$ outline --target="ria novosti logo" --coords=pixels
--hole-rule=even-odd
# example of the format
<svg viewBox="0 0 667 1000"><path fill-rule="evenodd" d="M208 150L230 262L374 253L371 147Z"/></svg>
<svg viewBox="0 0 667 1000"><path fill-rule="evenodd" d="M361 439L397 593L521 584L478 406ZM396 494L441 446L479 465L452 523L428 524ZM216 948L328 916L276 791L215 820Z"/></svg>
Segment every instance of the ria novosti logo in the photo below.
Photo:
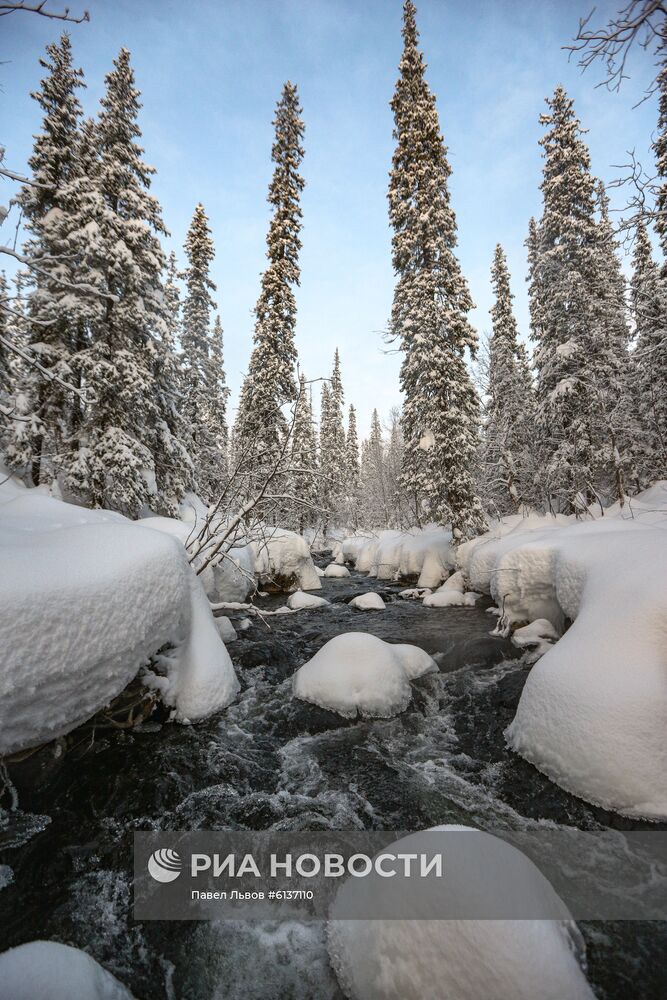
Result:
<svg viewBox="0 0 667 1000"><path fill-rule="evenodd" d="M153 879L161 883L168 883L173 881L180 875L182 867L182 862L180 856L176 851L169 849L159 849L152 854L148 861L148 870Z"/></svg>

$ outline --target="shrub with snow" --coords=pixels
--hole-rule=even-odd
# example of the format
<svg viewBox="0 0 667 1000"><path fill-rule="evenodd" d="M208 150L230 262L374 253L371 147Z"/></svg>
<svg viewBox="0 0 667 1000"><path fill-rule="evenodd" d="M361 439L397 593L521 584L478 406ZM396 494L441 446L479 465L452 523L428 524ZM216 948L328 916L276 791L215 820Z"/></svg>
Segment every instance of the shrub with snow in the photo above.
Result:
<svg viewBox="0 0 667 1000"><path fill-rule="evenodd" d="M384 601L380 595L374 592L370 592L365 594L356 596L349 603L350 606L362 611L377 610L385 610L386 606Z"/></svg>
<svg viewBox="0 0 667 1000"><path fill-rule="evenodd" d="M346 718L354 718L358 715L387 718L404 711L411 701L412 693L409 681L438 670L432 658L421 649L410 645L392 645L370 634L351 632L335 636L295 673L293 681L293 692L296 697L336 712Z"/></svg>
<svg viewBox="0 0 667 1000"><path fill-rule="evenodd" d="M331 960L344 993L353 1000L566 1000L595 1000L578 959L583 956L583 941L563 904L537 867L516 848L486 833L454 827L438 827L442 831L457 831L457 836L448 838L444 846L445 876L396 880L378 877L348 879L339 890L329 915L328 943ZM448 903L452 913L485 910L493 914L503 900L515 901L522 910L549 914L553 919L439 919ZM411 835L387 847L392 854L434 853L432 833ZM370 893L376 913L406 913L405 919L348 919L353 912L367 913Z"/></svg>
<svg viewBox="0 0 667 1000"><path fill-rule="evenodd" d="M132 994L111 974L86 953L76 948L50 941L33 941L11 949L0 954L0 995L8 1000L82 1000L133 1000Z"/></svg>

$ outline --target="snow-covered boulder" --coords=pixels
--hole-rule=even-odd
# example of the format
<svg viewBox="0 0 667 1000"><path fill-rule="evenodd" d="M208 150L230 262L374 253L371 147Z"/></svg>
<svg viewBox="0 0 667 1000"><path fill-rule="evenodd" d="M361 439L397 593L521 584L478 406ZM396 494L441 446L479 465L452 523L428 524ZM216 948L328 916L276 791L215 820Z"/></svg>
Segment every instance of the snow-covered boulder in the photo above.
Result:
<svg viewBox="0 0 667 1000"><path fill-rule="evenodd" d="M515 630L512 635L512 643L519 648L530 649L530 659L534 662L545 653L560 637L560 633L556 630L551 622L546 619L537 619L537 620Z"/></svg>
<svg viewBox="0 0 667 1000"><path fill-rule="evenodd" d="M350 878L341 886L331 909L328 936L329 955L343 992L353 1000L566 1000L595 1000L580 963L584 953L582 937L557 895L536 866L516 848L489 834L443 826L435 830L456 831L456 836L444 839L445 876L408 879ZM437 919L444 914L443 893L447 894L452 913L464 911L469 904L478 913L488 899L489 913L497 912L499 900L517 900L519 905L552 915L553 919ZM387 848L392 854L433 853L433 833L409 835ZM370 895L375 913L401 913L401 919L349 919L354 912L367 913Z"/></svg>
<svg viewBox="0 0 667 1000"><path fill-rule="evenodd" d="M0 754L10 754L65 734L89 718L116 697L162 647L173 647L160 664L165 675L155 679L167 704L174 707L177 718L195 720L229 704L239 688L231 660L217 632L202 585L192 571L182 544L162 531L150 531L112 512L87 510L34 492L9 481L0 487L0 648Z"/></svg>
<svg viewBox="0 0 667 1000"><path fill-rule="evenodd" d="M365 594L356 596L349 603L350 606L362 611L377 610L385 610L386 606L384 601L380 595L374 592L370 592Z"/></svg>
<svg viewBox="0 0 667 1000"><path fill-rule="evenodd" d="M412 693L409 681L425 674L438 671L437 666L431 657L418 647L407 645L392 645L370 634L351 632L335 636L295 673L293 681L293 692L296 697L336 712L346 718L354 718L358 715L387 718L404 711L411 701Z"/></svg>
<svg viewBox="0 0 667 1000"><path fill-rule="evenodd" d="M109 972L82 950L51 941L33 941L11 949L0 954L0 996L9 1000L84 1000L133 1000L132 994Z"/></svg>
<svg viewBox="0 0 667 1000"><path fill-rule="evenodd" d="M477 600L482 596L478 593L474 592L463 593L457 590L441 590L425 596L423 602L424 606L429 607L441 608L448 607L474 607Z"/></svg>
<svg viewBox="0 0 667 1000"><path fill-rule="evenodd" d="M346 578L350 577L350 573L346 566L334 563L330 563L326 568L324 572L324 577L329 578Z"/></svg>
<svg viewBox="0 0 667 1000"><path fill-rule="evenodd" d="M251 543L255 554L255 572L261 585L265 587L271 585L285 591L293 591L300 589L305 591L321 589L321 582L313 563L309 546L305 538L294 532L284 529L265 526L261 532L261 536Z"/></svg>
<svg viewBox="0 0 667 1000"><path fill-rule="evenodd" d="M233 642L238 638L237 633L229 617L222 616L220 617L216 617L215 621L218 632L223 642Z"/></svg>
<svg viewBox="0 0 667 1000"><path fill-rule="evenodd" d="M292 610L303 610L319 608L329 606L330 602L323 598L299 590L290 595L287 601L287 607Z"/></svg>

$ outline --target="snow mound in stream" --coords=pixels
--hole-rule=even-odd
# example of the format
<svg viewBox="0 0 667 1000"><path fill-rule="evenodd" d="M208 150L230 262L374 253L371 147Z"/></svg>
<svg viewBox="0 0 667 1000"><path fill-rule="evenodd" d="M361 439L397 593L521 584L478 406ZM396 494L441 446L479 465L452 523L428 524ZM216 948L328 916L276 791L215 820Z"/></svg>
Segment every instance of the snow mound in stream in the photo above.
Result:
<svg viewBox="0 0 667 1000"><path fill-rule="evenodd" d="M578 960L583 954L583 942L564 905L536 866L516 848L482 832L453 827L437 827L435 831L461 831L443 845L445 877L414 878L394 883L388 878L348 879L339 890L329 915L328 939L330 958L344 993L353 1000L565 1000L595 1000ZM489 912L497 912L499 899L524 899L536 912L553 914L558 919L441 919L445 891L454 903L454 912L463 912L469 899L472 912L479 912L488 900ZM433 853L432 833L411 835L387 847L391 853ZM348 919L358 906L360 914L368 911L369 892L374 912L410 913L405 919Z"/></svg>
<svg viewBox="0 0 667 1000"><path fill-rule="evenodd" d="M132 994L111 974L86 953L76 948L50 941L32 941L0 954L0 998L7 1000L133 1000Z"/></svg>
<svg viewBox="0 0 667 1000"><path fill-rule="evenodd" d="M330 563L326 568L324 572L324 578L347 578L351 575L349 571L345 566L334 563Z"/></svg>
<svg viewBox="0 0 667 1000"><path fill-rule="evenodd" d="M573 623L554 645L544 644L545 653L529 673L514 720L506 732L508 744L563 788L589 801L628 815L657 820L667 818L667 494L667 483L659 483L627 504L591 521L531 517L523 531L520 519L512 519L458 550L462 566L471 584L495 596L502 610L498 628L507 632L515 625L546 618L556 636L562 633L567 619Z"/></svg>
<svg viewBox="0 0 667 1000"><path fill-rule="evenodd" d="M294 674L293 691L295 697L335 712L347 718L361 716L389 718L405 710L411 701L412 693L409 681L439 670L434 660L420 648L405 644L393 645L367 633L349 632L334 637Z"/></svg>
<svg viewBox="0 0 667 1000"><path fill-rule="evenodd" d="M376 610L385 610L386 604L380 595L374 592L370 592L365 594L356 596L349 602L349 606L363 611Z"/></svg>
<svg viewBox="0 0 667 1000"><path fill-rule="evenodd" d="M68 504L8 480L0 488L0 754L9 754L63 735L91 717L121 692L153 655L164 647L172 647L160 664L165 673L153 681L180 720L197 720L230 703L239 688L231 660L217 632L203 588L191 569L181 543L161 532L149 531L113 512L86 509Z"/></svg>
<svg viewBox="0 0 667 1000"><path fill-rule="evenodd" d="M303 610L312 609L329 606L330 602L323 598L299 590L290 595L287 601L287 607L292 610Z"/></svg>

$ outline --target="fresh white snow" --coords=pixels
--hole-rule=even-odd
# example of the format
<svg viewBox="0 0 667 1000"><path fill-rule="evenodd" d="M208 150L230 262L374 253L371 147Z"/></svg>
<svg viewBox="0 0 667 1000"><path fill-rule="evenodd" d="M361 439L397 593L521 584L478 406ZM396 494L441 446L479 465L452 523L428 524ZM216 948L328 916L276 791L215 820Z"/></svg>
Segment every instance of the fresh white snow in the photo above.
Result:
<svg viewBox="0 0 667 1000"><path fill-rule="evenodd" d="M349 606L363 611L378 610L385 610L386 604L380 595L374 592L370 592L365 594L356 596L349 602Z"/></svg>
<svg viewBox="0 0 667 1000"><path fill-rule="evenodd" d="M395 910L395 892L400 892L400 910L413 916L402 919L339 919L354 912L355 902L369 892L367 879L349 878L340 888L329 915L328 944L331 961L345 995L355 1000L560 1000L595 1000L577 957L584 954L581 936L555 891L534 864L516 848L477 830L448 840L444 849L446 877L414 878L397 883L387 878L375 878L371 889L378 912ZM548 920L440 919L443 891L463 907L469 898L473 905L497 907L499 898L524 899L557 918ZM387 847L392 854L432 852L432 840L415 833ZM435 830L464 830L460 827L440 827Z"/></svg>
<svg viewBox="0 0 667 1000"><path fill-rule="evenodd" d="M409 681L438 669L432 658L421 649L408 645L393 645L367 633L349 632L334 637L294 674L293 692L296 697L336 712L345 717L354 718L358 715L385 718L391 717L405 710L411 701L412 693Z"/></svg>
<svg viewBox="0 0 667 1000"><path fill-rule="evenodd" d="M330 563L326 568L324 572L324 577L329 578L346 578L350 576L350 572L345 566L334 563Z"/></svg>
<svg viewBox="0 0 667 1000"><path fill-rule="evenodd" d="M414 577L418 578L417 584L418 588L435 588L447 577L454 564L451 532L437 525L429 525L423 529L414 528L407 531L387 530L374 535L355 535L345 539L340 550L345 560L353 564L358 571L365 572L380 579L391 580Z"/></svg>
<svg viewBox="0 0 667 1000"><path fill-rule="evenodd" d="M49 941L33 941L11 949L0 954L0 996L9 1000L133 1000L132 994L109 972L83 951L60 943Z"/></svg>
<svg viewBox="0 0 667 1000"><path fill-rule="evenodd" d="M320 608L329 605L330 602L323 598L299 590L289 596L287 603L288 608L292 610L300 610Z"/></svg>
<svg viewBox="0 0 667 1000"><path fill-rule="evenodd" d="M9 754L63 735L92 716L120 693L155 653L166 645L173 649L161 664L166 675L155 680L178 719L198 719L229 704L239 687L231 661L216 629L202 585L190 568L183 545L164 532L151 531L112 512L84 509L46 496L8 479L0 488L0 649L3 655L0 676L0 753Z"/></svg>
<svg viewBox="0 0 667 1000"><path fill-rule="evenodd" d="M509 745L565 789L589 801L625 814L657 820L667 818L667 641L667 483L658 483L621 510L617 505L601 517L583 520L531 516L525 524L512 517L458 551L462 567L471 584L493 595L502 611L498 628L507 634L513 626L545 618L559 635L567 619L574 623L531 669L515 718L506 733Z"/></svg>

